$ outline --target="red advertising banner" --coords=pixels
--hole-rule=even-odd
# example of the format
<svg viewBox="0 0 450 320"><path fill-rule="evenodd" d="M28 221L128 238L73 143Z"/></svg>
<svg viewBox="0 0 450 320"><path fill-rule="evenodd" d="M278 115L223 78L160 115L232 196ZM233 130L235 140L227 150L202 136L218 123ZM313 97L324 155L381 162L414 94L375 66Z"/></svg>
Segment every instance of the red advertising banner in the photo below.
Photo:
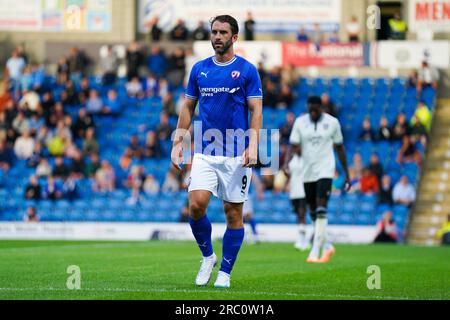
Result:
<svg viewBox="0 0 450 320"><path fill-rule="evenodd" d="M318 45L311 43L289 42L284 42L282 46L282 57L283 65L288 65L292 64L298 67L315 66L340 67L357 66L364 66L364 49L362 44L358 43L325 43Z"/></svg>

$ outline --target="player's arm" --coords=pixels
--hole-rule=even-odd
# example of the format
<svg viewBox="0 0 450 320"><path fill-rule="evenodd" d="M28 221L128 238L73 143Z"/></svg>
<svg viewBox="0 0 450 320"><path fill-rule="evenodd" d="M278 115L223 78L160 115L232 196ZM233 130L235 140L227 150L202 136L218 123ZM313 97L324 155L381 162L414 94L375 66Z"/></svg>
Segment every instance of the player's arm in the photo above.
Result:
<svg viewBox="0 0 450 320"><path fill-rule="evenodd" d="M171 161L173 166L179 170L181 170L180 166L180 162L182 157L182 142L185 135L187 134L192 121L197 103L197 100L186 98L178 119L177 127L174 134L173 139L173 143L171 155Z"/></svg>
<svg viewBox="0 0 450 320"><path fill-rule="evenodd" d="M335 149L337 153L339 160L344 170L345 174L345 182L344 189L345 191L349 191L350 189L350 177L348 168L347 159L345 151L345 148L343 144L335 144Z"/></svg>
<svg viewBox="0 0 450 320"><path fill-rule="evenodd" d="M256 98L252 98L247 100L250 113L250 136L249 147L244 151L243 167L252 167L256 166L257 162L258 148L259 138L259 134L262 127L262 99Z"/></svg>

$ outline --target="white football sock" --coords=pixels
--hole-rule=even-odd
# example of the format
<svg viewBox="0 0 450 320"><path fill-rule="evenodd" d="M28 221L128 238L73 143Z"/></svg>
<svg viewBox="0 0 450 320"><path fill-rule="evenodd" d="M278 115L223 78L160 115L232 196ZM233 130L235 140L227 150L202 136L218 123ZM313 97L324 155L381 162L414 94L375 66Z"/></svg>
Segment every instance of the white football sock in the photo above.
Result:
<svg viewBox="0 0 450 320"><path fill-rule="evenodd" d="M317 218L315 222L315 232L314 236L313 247L310 254L310 257L313 257L318 258L325 239L327 222L327 218Z"/></svg>
<svg viewBox="0 0 450 320"><path fill-rule="evenodd" d="M299 234L298 241L299 243L303 244L305 243L306 235L306 225L304 224L299 224Z"/></svg>

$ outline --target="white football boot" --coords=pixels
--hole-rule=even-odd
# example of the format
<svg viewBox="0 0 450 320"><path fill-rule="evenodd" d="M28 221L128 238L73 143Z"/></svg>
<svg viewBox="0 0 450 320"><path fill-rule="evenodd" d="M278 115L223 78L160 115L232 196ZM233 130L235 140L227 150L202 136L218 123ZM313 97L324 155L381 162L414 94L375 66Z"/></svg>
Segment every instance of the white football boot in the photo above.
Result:
<svg viewBox="0 0 450 320"><path fill-rule="evenodd" d="M230 275L224 272L220 271L219 272L216 281L214 285L215 288L230 288Z"/></svg>
<svg viewBox="0 0 450 320"><path fill-rule="evenodd" d="M215 254L214 253L209 257L203 257L202 263L199 271L196 278L195 282L197 286L203 286L207 285L211 277L212 269L216 266L217 262L217 258Z"/></svg>

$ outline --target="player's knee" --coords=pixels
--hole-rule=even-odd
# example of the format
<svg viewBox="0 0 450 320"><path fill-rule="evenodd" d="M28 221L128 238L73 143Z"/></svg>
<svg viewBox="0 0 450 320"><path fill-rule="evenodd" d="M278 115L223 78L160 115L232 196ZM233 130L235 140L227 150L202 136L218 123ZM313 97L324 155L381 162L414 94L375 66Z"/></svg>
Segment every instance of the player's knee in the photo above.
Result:
<svg viewBox="0 0 450 320"><path fill-rule="evenodd" d="M230 227L238 228L243 226L243 217L241 211L238 206L231 205L229 204L225 204L224 207L225 212L226 216L227 225Z"/></svg>
<svg viewBox="0 0 450 320"><path fill-rule="evenodd" d="M326 207L318 207L316 210L316 218L321 219L323 219L327 217L327 211Z"/></svg>
<svg viewBox="0 0 450 320"><path fill-rule="evenodd" d="M190 216L194 219L198 219L204 216L206 212L206 205L205 205L199 201L195 200L191 200L189 206L189 210Z"/></svg>

